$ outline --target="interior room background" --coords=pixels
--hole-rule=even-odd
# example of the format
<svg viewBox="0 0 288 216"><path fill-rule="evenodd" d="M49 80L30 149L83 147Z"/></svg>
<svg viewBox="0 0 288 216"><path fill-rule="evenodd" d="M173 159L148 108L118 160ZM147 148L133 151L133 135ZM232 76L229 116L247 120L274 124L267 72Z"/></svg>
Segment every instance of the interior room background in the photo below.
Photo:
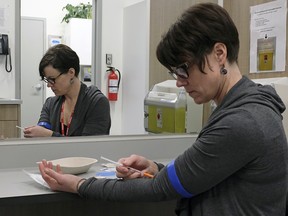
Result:
<svg viewBox="0 0 288 216"><path fill-rule="evenodd" d="M107 79L105 58L107 53L114 55L112 65L119 69L122 73L122 81L119 91L119 100L116 102L111 102L111 112L112 122L111 134L140 134L145 133L143 125L143 107L144 97L152 86L157 83L171 78L165 73L165 69L158 62L155 56L155 49L162 35L170 25L182 12L186 8L195 3L208 1L186 0L177 1L175 0L159 0L155 1L147 0L94 0L91 3L97 2L100 18L96 22L98 30L98 39L101 38L101 43L97 45L98 60L92 59L95 63L95 83L106 95L107 89ZM11 49L12 65L13 69L11 73L7 73L3 69L5 59L0 56L0 98L21 98L19 91L20 87L17 79L21 79L20 73L19 58L17 55L17 45L15 41L19 35L15 34L17 26L16 20L14 18L17 14L15 7L17 0L0 0L0 8L5 8L6 15L5 26L1 28L9 33L9 44ZM254 74L249 74L249 16L249 8L254 5L269 2L272 0L247 0L243 1L231 0L210 0L223 6L229 11L239 30L241 45L239 60L239 64L242 72L252 78L259 78L282 77L287 76L287 69L285 72ZM64 33L65 23L60 23L65 12L61 9L68 3L75 5L81 2L85 3L89 1L72 0L68 1L64 0L62 1L52 0L48 1L26 0L20 0L21 4L21 16L30 17L42 18L46 20L46 50L48 47L48 35L56 35L63 36ZM203 123L209 115L211 105L207 104L204 107L204 116ZM47 90L45 93L45 98L52 94ZM33 34L33 28L30 33Z"/></svg>

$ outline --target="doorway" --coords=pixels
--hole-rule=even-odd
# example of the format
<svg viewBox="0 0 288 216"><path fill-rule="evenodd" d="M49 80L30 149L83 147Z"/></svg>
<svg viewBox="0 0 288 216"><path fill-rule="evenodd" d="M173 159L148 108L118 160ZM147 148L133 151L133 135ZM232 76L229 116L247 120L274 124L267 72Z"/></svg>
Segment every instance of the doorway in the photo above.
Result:
<svg viewBox="0 0 288 216"><path fill-rule="evenodd" d="M45 83L41 81L38 70L38 66L41 59L46 49L45 47L46 31L46 20L41 18L21 17L21 97L22 101L21 110L21 126L25 127L37 124L44 101L45 89Z"/></svg>

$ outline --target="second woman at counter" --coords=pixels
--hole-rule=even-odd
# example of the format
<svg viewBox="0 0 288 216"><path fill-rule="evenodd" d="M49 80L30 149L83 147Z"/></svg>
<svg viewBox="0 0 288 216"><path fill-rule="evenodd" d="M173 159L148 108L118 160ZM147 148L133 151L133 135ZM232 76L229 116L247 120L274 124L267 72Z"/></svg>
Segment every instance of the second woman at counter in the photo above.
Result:
<svg viewBox="0 0 288 216"><path fill-rule="evenodd" d="M109 135L111 123L109 102L105 95L95 86L92 85L88 87L79 80L78 76L80 68L79 58L75 51L63 44L59 44L50 48L45 54L41 60L39 66L39 72L42 80L46 82L47 86L51 88L55 95L56 96L47 98L41 112L40 118L37 125L24 128L24 137L28 138L32 137L69 136Z"/></svg>

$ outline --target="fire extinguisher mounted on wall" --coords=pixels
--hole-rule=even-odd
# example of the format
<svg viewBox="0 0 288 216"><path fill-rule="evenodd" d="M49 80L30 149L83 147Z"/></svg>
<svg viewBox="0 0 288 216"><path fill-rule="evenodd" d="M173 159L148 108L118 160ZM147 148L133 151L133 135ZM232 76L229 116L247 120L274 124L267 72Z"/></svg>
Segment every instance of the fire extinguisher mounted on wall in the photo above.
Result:
<svg viewBox="0 0 288 216"><path fill-rule="evenodd" d="M121 74L119 70L114 68L115 67L109 66L108 65L108 69L105 71L109 73L108 76L108 99L111 101L117 101L118 97L118 92L121 78ZM117 76L116 72L117 70L118 74Z"/></svg>

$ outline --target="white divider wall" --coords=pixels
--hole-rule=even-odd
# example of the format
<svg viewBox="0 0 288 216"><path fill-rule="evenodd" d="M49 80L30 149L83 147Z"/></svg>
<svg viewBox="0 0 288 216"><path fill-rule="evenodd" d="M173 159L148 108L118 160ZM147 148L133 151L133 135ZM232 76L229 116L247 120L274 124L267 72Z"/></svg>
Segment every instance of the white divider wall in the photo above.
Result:
<svg viewBox="0 0 288 216"><path fill-rule="evenodd" d="M26 139L4 140L0 142L0 169L6 169L30 167L37 167L36 162L43 159L50 160L68 157L90 157L100 160L100 155L117 161L119 158L128 156L132 154L138 154L153 160L161 159L162 160L173 159L183 152L193 144L196 139L196 135L140 135L138 136L115 136L81 137L54 138L44 139Z"/></svg>

